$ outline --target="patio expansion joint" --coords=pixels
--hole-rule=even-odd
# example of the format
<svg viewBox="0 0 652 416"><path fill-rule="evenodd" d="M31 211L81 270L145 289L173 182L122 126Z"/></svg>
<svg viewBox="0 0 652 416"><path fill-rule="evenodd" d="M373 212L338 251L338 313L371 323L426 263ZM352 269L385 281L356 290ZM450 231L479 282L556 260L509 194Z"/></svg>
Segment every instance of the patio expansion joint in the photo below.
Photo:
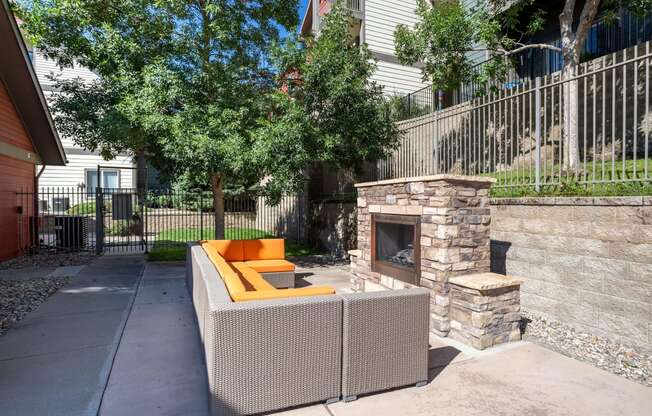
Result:
<svg viewBox="0 0 652 416"><path fill-rule="evenodd" d="M112 343L92 345L72 349L68 349L64 351L53 351L36 354L22 355L9 358L0 359L0 363L5 362L9 362L18 360L27 359L44 356L52 355L56 355L69 352L77 352L95 349L111 346L118 344L115 342L110 342Z"/></svg>
<svg viewBox="0 0 652 416"><path fill-rule="evenodd" d="M108 387L115 360L123 338L127 323L134 307L137 296L143 281L144 273L146 269L146 264L143 264L139 271L138 282L134 291L132 294L127 312L123 321L115 347L112 352L105 381L97 404L97 414L99 414L106 391Z"/></svg>
<svg viewBox="0 0 652 416"><path fill-rule="evenodd" d="M47 316L38 315L33 317L33 319L53 320L62 318L80 316L86 316L90 314L111 312L118 311L122 311L126 308L107 308L105 309L101 309L93 310L82 312L78 312L58 313ZM110 345L109 343L105 345Z"/></svg>
<svg viewBox="0 0 652 416"><path fill-rule="evenodd" d="M336 415L332 412L327 404L322 404L322 405L325 409L327 413L331 416L335 416Z"/></svg>

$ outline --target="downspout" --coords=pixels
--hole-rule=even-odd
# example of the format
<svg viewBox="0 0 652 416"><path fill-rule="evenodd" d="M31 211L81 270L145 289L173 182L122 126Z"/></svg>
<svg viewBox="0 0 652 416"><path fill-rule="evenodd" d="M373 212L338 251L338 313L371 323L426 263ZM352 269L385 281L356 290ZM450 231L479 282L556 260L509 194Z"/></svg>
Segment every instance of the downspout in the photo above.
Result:
<svg viewBox="0 0 652 416"><path fill-rule="evenodd" d="M41 167L38 173L36 174L34 179L33 204L34 213L32 223L32 242L31 240L32 247L37 253L40 247L39 236L39 199L38 186L40 177L43 173L46 167L45 163Z"/></svg>

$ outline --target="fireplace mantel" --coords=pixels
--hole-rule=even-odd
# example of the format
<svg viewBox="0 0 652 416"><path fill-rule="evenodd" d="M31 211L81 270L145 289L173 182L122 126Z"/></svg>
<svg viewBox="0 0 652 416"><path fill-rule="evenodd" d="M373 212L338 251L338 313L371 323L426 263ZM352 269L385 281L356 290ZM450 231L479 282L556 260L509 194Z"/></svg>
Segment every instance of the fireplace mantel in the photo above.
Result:
<svg viewBox="0 0 652 416"><path fill-rule="evenodd" d="M439 174L434 175L415 177L391 179L377 181L357 183L353 187L360 188L388 185L402 184L418 182L448 181L462 183L468 182L469 183L486 183L490 185L496 182L495 178L479 176L470 176L450 174Z"/></svg>

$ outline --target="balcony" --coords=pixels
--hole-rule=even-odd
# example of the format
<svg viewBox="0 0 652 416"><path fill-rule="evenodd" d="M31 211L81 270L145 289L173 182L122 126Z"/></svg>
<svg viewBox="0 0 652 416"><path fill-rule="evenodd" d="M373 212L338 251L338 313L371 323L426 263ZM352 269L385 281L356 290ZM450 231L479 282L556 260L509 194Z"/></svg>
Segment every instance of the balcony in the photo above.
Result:
<svg viewBox="0 0 652 416"><path fill-rule="evenodd" d="M354 12L362 12L362 0L347 0L346 5L347 8Z"/></svg>

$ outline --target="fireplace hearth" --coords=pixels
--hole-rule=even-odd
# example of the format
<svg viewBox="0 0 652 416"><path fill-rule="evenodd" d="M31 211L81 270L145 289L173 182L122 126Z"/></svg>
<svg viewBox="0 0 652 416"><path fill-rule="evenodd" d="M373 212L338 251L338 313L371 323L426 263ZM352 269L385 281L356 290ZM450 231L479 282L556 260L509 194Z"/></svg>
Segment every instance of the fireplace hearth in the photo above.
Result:
<svg viewBox="0 0 652 416"><path fill-rule="evenodd" d="M372 255L371 262L372 270L414 285L419 285L420 277L420 218L416 216L381 214L373 214L372 218L371 239L372 245L371 249Z"/></svg>

